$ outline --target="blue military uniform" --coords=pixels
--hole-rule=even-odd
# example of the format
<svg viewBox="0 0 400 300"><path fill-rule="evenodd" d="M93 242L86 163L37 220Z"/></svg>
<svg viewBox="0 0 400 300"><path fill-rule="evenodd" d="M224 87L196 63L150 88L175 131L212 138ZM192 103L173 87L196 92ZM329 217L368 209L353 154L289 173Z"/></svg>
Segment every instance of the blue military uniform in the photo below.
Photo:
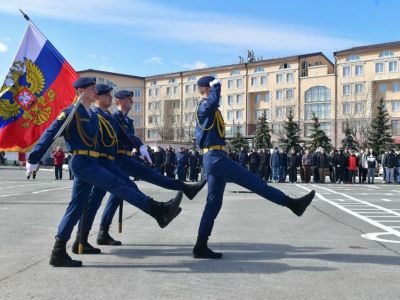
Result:
<svg viewBox="0 0 400 300"><path fill-rule="evenodd" d="M196 142L199 148L203 148L203 161L208 183L208 189L207 202L201 219L196 246L194 247L193 252L195 258L221 258L222 254L211 251L207 246L207 242L208 238L211 234L215 220L221 208L225 187L227 182L233 182L252 191L265 198L279 205L288 205L291 199L279 190L267 185L262 178L242 167L228 158L224 150L225 142L224 121L219 110L221 87L220 83L212 84L211 88L207 98L200 101L196 113L197 120L195 132ZM205 76L198 81L198 85L206 87L215 79L210 76Z"/></svg>
<svg viewBox="0 0 400 300"><path fill-rule="evenodd" d="M136 177L164 188L172 190L180 190L187 191L188 189L183 182L166 177L153 169L144 165L131 156L132 148L139 148L143 145L142 141L136 137L132 119L123 115L121 111L117 111L113 115L96 107L93 110L99 119L99 135L97 149L100 153L105 153L104 157L99 157L99 163L119 176L127 178L129 181L129 176ZM122 201L117 195L111 194L103 213L100 226L100 230L98 238L98 244L120 245L121 243L112 239L108 234L108 230L117 209ZM106 193L102 187L94 187L90 195L88 211L86 221L84 227L85 232L90 231L96 214ZM132 97L131 92L123 90L116 93L116 97ZM102 85L97 85L97 89L104 88Z"/></svg>
<svg viewBox="0 0 400 300"><path fill-rule="evenodd" d="M173 205L164 210L166 206L151 199L139 191L135 187L126 182L130 182L126 175L119 177L113 174L113 170L105 168L98 163L98 159L101 154L96 150L99 128L99 120L96 114L86 110L82 104L79 104L71 122L62 133L67 144L68 150L73 154L71 165L74 176L71 200L59 226L57 231L56 240L50 260L50 264L54 266L59 266L78 267L83 264L79 261L75 261L70 258L66 252L66 243L69 239L72 232L73 228L81 216L88 200L93 185L113 193L133 204L140 209L156 218L160 225L165 225L167 221L171 221L175 216L179 208L180 199L176 199ZM30 164L37 164L41 158L51 145L57 133L61 128L67 117L72 110L71 106L62 112L59 116L44 133L33 149L28 160ZM95 78L84 77L79 79L74 83L74 87L83 89L95 84Z"/></svg>

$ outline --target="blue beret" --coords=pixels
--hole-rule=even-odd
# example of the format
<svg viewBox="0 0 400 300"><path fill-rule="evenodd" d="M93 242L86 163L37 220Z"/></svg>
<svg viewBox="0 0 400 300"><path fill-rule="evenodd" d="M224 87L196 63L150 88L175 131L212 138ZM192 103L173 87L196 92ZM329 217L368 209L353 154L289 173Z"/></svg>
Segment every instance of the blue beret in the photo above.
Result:
<svg viewBox="0 0 400 300"><path fill-rule="evenodd" d="M215 78L212 76L204 76L202 77L198 80L197 85L203 87L209 87L210 82L214 80Z"/></svg>
<svg viewBox="0 0 400 300"><path fill-rule="evenodd" d="M113 89L114 88L107 84L97 84L96 87L96 91L97 95L103 95L108 93L112 91Z"/></svg>
<svg viewBox="0 0 400 300"><path fill-rule="evenodd" d="M82 77L78 79L73 83L73 86L75 89L80 88L85 88L91 85L96 84L96 78L94 77Z"/></svg>
<svg viewBox="0 0 400 300"><path fill-rule="evenodd" d="M133 92L128 90L121 90L117 92L114 95L114 97L118 98L133 97Z"/></svg>

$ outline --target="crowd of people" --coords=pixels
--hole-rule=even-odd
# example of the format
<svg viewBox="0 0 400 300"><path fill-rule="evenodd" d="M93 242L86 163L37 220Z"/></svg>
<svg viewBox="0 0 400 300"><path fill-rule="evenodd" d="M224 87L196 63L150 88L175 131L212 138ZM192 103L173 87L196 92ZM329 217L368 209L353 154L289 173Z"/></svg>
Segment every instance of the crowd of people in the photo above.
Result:
<svg viewBox="0 0 400 300"><path fill-rule="evenodd" d="M376 155L372 149L362 149L359 151L347 149L333 149L328 153L324 148L320 147L313 152L304 147L297 153L294 148L288 152L277 147L273 149L252 149L249 151L242 147L240 151L233 151L228 149L227 154L230 158L242 166L260 175L266 182L280 183L288 181L294 183L298 181L298 174L302 183L308 183L312 181L315 183L325 183L327 176L331 183L366 183L373 184L376 176L380 173L379 170L382 169L383 183L400 183L400 152L391 149L380 155Z"/></svg>
<svg viewBox="0 0 400 300"><path fill-rule="evenodd" d="M273 149L254 149L248 150L243 147L238 151L227 148L227 154L230 159L262 177L266 182L279 183L287 182L294 183L298 182L298 174L302 183L325 183L328 176L330 183L366 183L371 184L375 183L375 177L382 173L384 183L400 183L400 152L390 149L381 155L377 155L370 149L363 149L359 151L347 149L333 149L329 153L321 147L313 151L304 147L297 153L293 148L288 152L277 147ZM170 146L164 148L158 146L154 149L148 147L152 163L151 167L169 177L183 181L199 181L206 178L202 166L202 154L194 148L180 147L178 151ZM70 153L64 153L62 149L58 147L52 154L55 168L55 179L62 179L62 163L68 164L70 157ZM140 156L140 152L134 150L132 155L138 160L144 163ZM73 178L71 171L69 179Z"/></svg>

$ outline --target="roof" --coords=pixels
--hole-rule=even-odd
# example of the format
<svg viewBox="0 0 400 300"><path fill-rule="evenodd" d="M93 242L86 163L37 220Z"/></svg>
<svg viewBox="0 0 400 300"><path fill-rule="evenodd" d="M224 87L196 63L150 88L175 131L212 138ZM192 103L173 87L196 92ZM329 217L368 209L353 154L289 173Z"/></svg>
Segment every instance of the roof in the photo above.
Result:
<svg viewBox="0 0 400 300"><path fill-rule="evenodd" d="M321 52L316 52L314 53L309 53L305 54L288 56L263 60L259 60L254 62L238 64L225 65L200 69L184 71L182 72L175 72L162 74L158 75L146 76L145 79L147 80L158 79L161 77L174 77L174 76L198 74L200 72L209 73L221 70L232 70L243 67L248 66L257 66L265 64L281 63L293 60L301 59L309 57L321 55L332 65L334 64Z"/></svg>
<svg viewBox="0 0 400 300"><path fill-rule="evenodd" d="M164 78L168 78L175 77L183 75L188 76L200 73L198 72L210 73L221 70L235 70L233 69L249 66L255 67L260 65L269 64L282 63L290 61L304 59L308 57L316 56L321 55L332 65L334 64L321 52L314 52L305 54L288 56L276 58L266 59L256 61L247 63L226 65L193 70L181 71L154 75L142 77L140 76L111 72L92 69L89 69L78 71L78 73L93 72L102 74L120 76L129 78L133 78L143 80L150 80Z"/></svg>
<svg viewBox="0 0 400 300"><path fill-rule="evenodd" d="M91 72L103 74L107 75L111 75L123 77L136 79L143 80L145 79L145 77L133 75L126 74L113 72L99 70L93 69L84 69L86 70L81 70L77 72L78 74L81 73Z"/></svg>
<svg viewBox="0 0 400 300"><path fill-rule="evenodd" d="M353 53L357 53L368 52L372 50L381 50L393 48L400 48L400 41L396 41L394 42L383 43L354 47L334 52L334 56L340 55L344 55Z"/></svg>

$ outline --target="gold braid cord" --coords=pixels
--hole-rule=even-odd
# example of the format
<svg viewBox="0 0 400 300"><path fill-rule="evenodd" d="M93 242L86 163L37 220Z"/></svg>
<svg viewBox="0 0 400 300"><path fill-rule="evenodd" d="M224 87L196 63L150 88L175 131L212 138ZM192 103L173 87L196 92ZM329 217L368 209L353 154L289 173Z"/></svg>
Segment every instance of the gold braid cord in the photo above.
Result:
<svg viewBox="0 0 400 300"><path fill-rule="evenodd" d="M81 118L78 112L76 112L74 118L75 116L77 130L80 137L83 143L88 147L93 147L96 145L97 141L97 136L89 137L84 130L81 123Z"/></svg>
<svg viewBox="0 0 400 300"><path fill-rule="evenodd" d="M196 115L197 123L201 130L206 131L210 131L217 123L217 128L219 136L222 138L225 136L225 125L224 120L220 111L218 109L215 113L215 115L212 123L210 127L206 128L201 126L200 123L198 116L198 108L201 103L197 106L197 108L195 113Z"/></svg>
<svg viewBox="0 0 400 300"><path fill-rule="evenodd" d="M107 119L100 115L98 115L99 121L99 128L101 137L101 141L104 146L108 148L110 148L116 145L117 143L117 137L116 133L111 125L107 120ZM104 134L103 130L105 130L110 138L111 139L111 143L107 145L105 141L104 140Z"/></svg>

